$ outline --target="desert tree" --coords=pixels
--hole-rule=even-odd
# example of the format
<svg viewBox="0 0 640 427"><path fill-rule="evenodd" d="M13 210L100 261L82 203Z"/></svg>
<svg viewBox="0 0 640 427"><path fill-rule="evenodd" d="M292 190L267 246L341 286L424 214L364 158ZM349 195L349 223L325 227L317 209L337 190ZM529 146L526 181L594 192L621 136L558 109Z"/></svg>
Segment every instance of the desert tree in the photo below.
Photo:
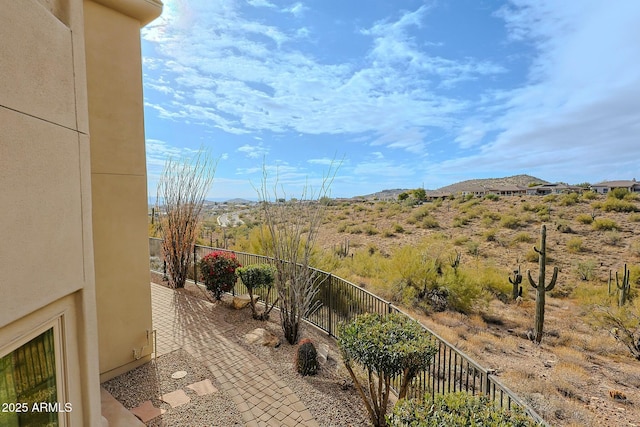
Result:
<svg viewBox="0 0 640 427"><path fill-rule="evenodd" d="M602 324L608 328L610 333L616 341L622 344L628 349L631 356L640 361L640 314L638 307L607 307L599 306L597 314Z"/></svg>
<svg viewBox="0 0 640 427"><path fill-rule="evenodd" d="M166 262L169 284L173 288L183 288L187 279L188 270L192 259L192 248L195 243L199 226L200 216L206 196L212 185L216 166L207 153L201 150L197 154L190 158L173 159L169 158L166 162L157 187L157 203L161 212L160 225L163 257Z"/></svg>
<svg viewBox="0 0 640 427"><path fill-rule="evenodd" d="M317 294L319 287L319 276L316 271L310 268L310 263L326 206L322 201L330 196L330 188L339 165L333 162L323 176L314 190L308 180L303 187L300 196L295 198L288 198L285 189L278 181L278 175L270 182L266 165L263 165L263 174L260 188L256 188L262 210L264 223L262 240L265 244L264 253L274 258L276 270L275 285L279 303L281 323L285 338L291 344L295 344L299 338L299 328L301 319L318 308Z"/></svg>
<svg viewBox="0 0 640 427"><path fill-rule="evenodd" d="M338 343L346 369L353 381L357 391L363 400L373 426L387 426L385 416L387 411L393 379L399 377L398 400L406 397L413 379L429 366L437 350L430 336L417 321L398 313L383 315L375 313L368 313L357 317L350 322L340 323L338 329ZM365 369L368 387L355 371L355 364Z"/></svg>

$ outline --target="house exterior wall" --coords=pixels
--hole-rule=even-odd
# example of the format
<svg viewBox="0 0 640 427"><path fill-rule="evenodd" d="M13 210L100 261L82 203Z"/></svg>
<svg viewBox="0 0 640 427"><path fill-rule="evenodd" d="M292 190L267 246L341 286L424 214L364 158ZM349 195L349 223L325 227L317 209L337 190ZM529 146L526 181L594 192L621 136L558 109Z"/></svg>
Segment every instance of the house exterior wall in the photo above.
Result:
<svg viewBox="0 0 640 427"><path fill-rule="evenodd" d="M72 404L73 411L61 414L63 425L100 426L100 374L110 375L119 370L125 370L148 359L147 332L151 325L148 267L146 184L141 81L139 27L161 14L162 3L151 0L103 0L98 3L79 0L0 0L0 188L0 293L5 296L0 311L0 357L10 353L36 331L55 323L64 372L59 372L65 394L58 399ZM143 357L135 361L132 353L137 347ZM107 70L96 69L108 62Z"/></svg>
<svg viewBox="0 0 640 427"><path fill-rule="evenodd" d="M99 425L100 413L96 309L91 214L90 162L85 74L82 5L81 1L1 1L0 24L0 188L0 292L4 297L0 314L0 357L8 354L28 336L49 323L59 323L61 332L58 341L66 370L59 373L66 394L60 399L72 404L72 412L60 415L67 425Z"/></svg>
<svg viewBox="0 0 640 427"><path fill-rule="evenodd" d="M99 348L110 349L100 352L100 380L104 381L148 361L152 352L151 339L151 301L149 281L146 173L140 40L140 18L123 13L122 2L84 1L85 28L90 28L85 37L87 73L89 128L91 139L91 167L93 230L95 261ZM116 3L117 10L111 9L112 3Z"/></svg>

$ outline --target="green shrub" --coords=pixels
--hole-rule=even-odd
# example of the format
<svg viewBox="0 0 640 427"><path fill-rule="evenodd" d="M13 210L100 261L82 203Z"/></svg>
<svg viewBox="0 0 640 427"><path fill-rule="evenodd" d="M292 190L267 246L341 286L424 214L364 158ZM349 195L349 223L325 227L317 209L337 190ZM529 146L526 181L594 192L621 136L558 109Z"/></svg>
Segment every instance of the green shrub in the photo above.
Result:
<svg viewBox="0 0 640 427"><path fill-rule="evenodd" d="M453 239L453 245L458 246L460 246L468 242L470 237L462 235L464 236L457 236L457 237Z"/></svg>
<svg viewBox="0 0 640 427"><path fill-rule="evenodd" d="M475 241L472 240L467 243L467 251L470 255L474 256L478 256L480 253L479 247L479 243Z"/></svg>
<svg viewBox="0 0 640 427"><path fill-rule="evenodd" d="M371 313L357 316L353 321L338 324L338 344L344 361L345 367L363 399L372 423L375 427L386 426L386 412L391 390L390 380L402 373L402 382L398 386L399 398L405 398L410 383L417 374L428 366L437 350L428 334L417 321L400 314L383 315ZM359 365L367 371L369 387L365 386L353 371L353 364Z"/></svg>
<svg viewBox="0 0 640 427"><path fill-rule="evenodd" d="M253 264L245 267L239 267L237 270L237 275L248 290L250 298L250 305L253 318L260 320L267 320L270 312L273 308L275 302L269 307L269 295L272 289L276 275L276 268L268 264ZM254 294L263 288L267 288L267 292L264 296L265 305L265 310L259 314L255 305Z"/></svg>
<svg viewBox="0 0 640 427"><path fill-rule="evenodd" d="M584 191L581 196L583 200L593 200L597 198L598 196L596 192L592 191Z"/></svg>
<svg viewBox="0 0 640 427"><path fill-rule="evenodd" d="M362 234L363 232L362 228L361 228L357 226L351 226L347 228L347 232L350 234Z"/></svg>
<svg viewBox="0 0 640 427"><path fill-rule="evenodd" d="M529 249L525 255L525 260L529 262L538 262L539 260L539 254L532 248L530 249Z"/></svg>
<svg viewBox="0 0 640 427"><path fill-rule="evenodd" d="M556 229L562 233L572 233L573 231L569 225L565 222L563 221L558 221L557 226L556 224Z"/></svg>
<svg viewBox="0 0 640 427"><path fill-rule="evenodd" d="M592 223L594 219L592 216L593 215L585 214L581 214L576 217L576 221L577 221L582 224L588 225Z"/></svg>
<svg viewBox="0 0 640 427"><path fill-rule="evenodd" d="M404 229L401 225L396 223L396 224L393 225L393 229L392 227L394 233L404 233L405 231Z"/></svg>
<svg viewBox="0 0 640 427"><path fill-rule="evenodd" d="M439 228L439 224L437 220L433 217L429 215L423 218L421 222L421 227L427 229L432 229Z"/></svg>
<svg viewBox="0 0 640 427"><path fill-rule="evenodd" d="M612 246L617 246L621 244L622 242L622 236L617 231L613 230L605 233L604 240L605 243Z"/></svg>
<svg viewBox="0 0 640 427"><path fill-rule="evenodd" d="M489 242L492 242L497 241L497 230L495 229L492 229L485 231L483 234L484 239Z"/></svg>
<svg viewBox="0 0 640 427"><path fill-rule="evenodd" d="M534 241L534 238L530 236L530 234L526 232L522 232L517 234L516 234L513 239L514 244L515 243L530 243Z"/></svg>
<svg viewBox="0 0 640 427"><path fill-rule="evenodd" d="M634 213L633 213L629 215L628 219L632 222L640 222L640 214Z"/></svg>
<svg viewBox="0 0 640 427"><path fill-rule="evenodd" d="M378 234L379 232L376 227L370 224L367 224L364 229L365 234L366 234L370 236Z"/></svg>
<svg viewBox="0 0 640 427"><path fill-rule="evenodd" d="M636 204L633 202L625 200L621 200L616 198L606 198L608 199L602 203L601 209L607 212L612 212L610 211L619 212L636 212L639 210Z"/></svg>
<svg viewBox="0 0 640 427"><path fill-rule="evenodd" d="M388 425L392 427L469 427L474 426L481 427L530 427L539 425L522 411L515 408L511 410L497 408L488 396L474 396L465 392L458 392L442 395L438 394L434 396L427 394L422 401L418 400L399 400L391 415L387 417Z"/></svg>
<svg viewBox="0 0 640 427"><path fill-rule="evenodd" d="M521 227L521 223L519 218L513 215L504 215L500 221L500 225L505 228L511 229L515 229Z"/></svg>
<svg viewBox="0 0 640 427"><path fill-rule="evenodd" d="M619 228L618 224L614 221L610 219L606 218L598 218L596 219L595 219L592 225L594 230L600 231L619 230Z"/></svg>
<svg viewBox="0 0 640 427"><path fill-rule="evenodd" d="M589 281L593 279L593 274L595 270L596 266L596 262L592 260L581 262L577 262L576 267L576 271L581 280L585 281Z"/></svg>
<svg viewBox="0 0 640 427"><path fill-rule="evenodd" d="M543 202L548 203L553 203L557 201L558 197L558 195L554 194L550 194L545 196L544 195Z"/></svg>
<svg viewBox="0 0 640 427"><path fill-rule="evenodd" d="M462 227L466 226L469 222L469 218L465 216L459 215L455 217L454 217L452 225L454 226L452 227Z"/></svg>
<svg viewBox="0 0 640 427"><path fill-rule="evenodd" d="M417 222L417 221L421 221L422 219L430 214L430 210L428 206L421 206L420 208L416 209L413 213L411 217Z"/></svg>
<svg viewBox="0 0 640 427"><path fill-rule="evenodd" d="M567 250L571 253L579 253L584 251L583 240L579 237L573 237L568 240L566 244L567 246Z"/></svg>
<svg viewBox="0 0 640 427"><path fill-rule="evenodd" d="M495 194L489 194L485 196L485 199L493 201L497 201L501 198L497 195Z"/></svg>
<svg viewBox="0 0 640 427"><path fill-rule="evenodd" d="M485 219L491 221L497 221L501 219L501 214L497 212L489 211L485 211L482 215L483 219Z"/></svg>
<svg viewBox="0 0 640 427"><path fill-rule="evenodd" d="M448 307L458 312L467 314L473 312L482 301L484 294L483 284L480 280L475 270L470 275L460 269L456 272L449 269L442 278L440 288L446 296Z"/></svg>
<svg viewBox="0 0 640 427"><path fill-rule="evenodd" d="M608 193L607 196L608 199L614 199L623 200L628 193L629 195L629 191L625 188L615 188Z"/></svg>
<svg viewBox="0 0 640 427"><path fill-rule="evenodd" d="M578 193L570 193L568 194L564 194L559 201L558 205L563 206L572 206L579 202L580 197Z"/></svg>
<svg viewBox="0 0 640 427"><path fill-rule="evenodd" d="M624 196L624 200L631 201L638 201L640 198L640 194L639 194L635 192L630 192Z"/></svg>

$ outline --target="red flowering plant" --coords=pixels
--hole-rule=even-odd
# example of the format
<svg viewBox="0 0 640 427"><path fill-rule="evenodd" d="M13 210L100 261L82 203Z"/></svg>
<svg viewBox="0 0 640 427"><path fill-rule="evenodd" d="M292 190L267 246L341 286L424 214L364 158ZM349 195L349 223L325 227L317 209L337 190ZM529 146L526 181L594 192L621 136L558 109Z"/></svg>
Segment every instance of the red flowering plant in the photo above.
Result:
<svg viewBox="0 0 640 427"><path fill-rule="evenodd" d="M199 262L200 270L205 284L208 290L214 293L216 299L220 300L223 292L228 292L233 288L237 280L236 269L242 267L234 254L221 251L214 251L204 256Z"/></svg>

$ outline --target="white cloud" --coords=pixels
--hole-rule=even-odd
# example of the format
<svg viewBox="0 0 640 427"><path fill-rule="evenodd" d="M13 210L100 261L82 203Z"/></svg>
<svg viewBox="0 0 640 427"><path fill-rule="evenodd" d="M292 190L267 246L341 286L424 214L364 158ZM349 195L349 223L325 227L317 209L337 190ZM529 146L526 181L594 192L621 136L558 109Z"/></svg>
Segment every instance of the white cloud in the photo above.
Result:
<svg viewBox="0 0 640 427"><path fill-rule="evenodd" d="M467 169L473 172L499 170L521 173L527 171L551 177L560 175L570 182L580 182L602 174L614 166L618 176L635 176L639 170L635 159L640 158L640 145L637 140L640 130L640 110L637 103L640 96L640 53L636 43L640 38L640 2L625 2L615 7L599 1L569 2L518 0L499 11L498 16L504 19L512 39L531 44L535 51L528 80L521 87L492 94L493 100L484 98L482 107L478 109L479 119L462 127L456 139L462 148L475 147L478 141L492 130L497 136L473 154L432 166L431 172L447 173Z"/></svg>
<svg viewBox="0 0 640 427"><path fill-rule="evenodd" d="M490 63L466 59L461 63L443 58L430 58L421 53L410 39L407 30L420 25L429 8L423 7L414 12L403 14L398 20L379 23L364 32L372 37L372 51L367 60L357 65L350 63L326 64L296 49L292 37L285 29L251 21L240 15L232 0L226 0L220 10L190 3L192 20L189 27L177 25L177 20L169 18L144 34L145 38L156 43L165 58L166 74L173 79L174 85L164 84L184 96L175 105L167 104L153 106L165 119L189 118L236 134L263 130L277 132L294 131L306 134L369 134L374 142L418 154L424 152L423 138L428 127L451 127L451 115L467 109L467 103L463 100L437 94L429 89L432 85L423 71L431 69L431 74L438 75L437 84L455 85L455 81L498 71L498 67ZM409 71L396 63L397 55L414 59ZM289 8L291 13L298 13L307 7L297 2Z"/></svg>
<svg viewBox="0 0 640 427"><path fill-rule="evenodd" d="M242 14L237 0L209 2L176 2L167 0L163 17L142 31L161 56L144 64L150 75L162 71L162 77L147 81L147 87L171 97L170 101L147 104L163 119L198 122L234 134L267 132L340 135L353 144L363 143L409 153L413 158L434 162L435 141L454 144L459 158L427 166L427 173L441 167L443 174L480 170L513 170L516 174L535 167L551 171L562 168L578 175L620 165L620 173L633 170L632 159L640 158L640 144L633 138L639 134L640 49L636 48L640 35L640 2L622 2L614 6L601 1L560 2L553 0L513 0L494 14L506 25L512 50L521 51L524 58L518 66L530 70L523 81L510 66L510 58L499 64L489 57L454 57L445 49L424 49L442 44L440 40L421 41L420 34L429 23L431 8L426 6L371 24L356 35L369 45L366 55L341 62L329 62L304 51L309 27L302 26L311 14L301 15L295 26L254 20ZM357 171L364 173L378 165L393 173L399 164L362 163ZM455 92L474 80L482 82L475 90ZM304 11L307 6L299 2L287 7L287 12ZM266 0L251 0L255 7L269 7ZM245 154L257 152L248 144ZM504 83L490 85L505 76ZM378 148L378 153L393 154Z"/></svg>
<svg viewBox="0 0 640 427"><path fill-rule="evenodd" d="M260 7L275 8L276 6L272 3L267 0L247 0L247 3L255 7Z"/></svg>
<svg viewBox="0 0 640 427"><path fill-rule="evenodd" d="M305 12L308 8L304 4L300 2L297 2L290 6L291 7L285 8L282 10L285 12L290 13L296 17L302 17Z"/></svg>
<svg viewBox="0 0 640 427"><path fill-rule="evenodd" d="M238 148L237 151L245 154L249 158L253 159L263 157L269 153L269 149L265 147L261 142L257 145L244 145Z"/></svg>
<svg viewBox="0 0 640 427"><path fill-rule="evenodd" d="M415 173L412 168L405 164L396 164L395 162L380 160L382 161L368 161L362 162L356 165L353 171L353 175L359 175L381 177L387 177L395 178L413 176Z"/></svg>
<svg viewBox="0 0 640 427"><path fill-rule="evenodd" d="M335 159L324 157L325 158L311 159L307 160L307 162L311 164L322 165L331 165L335 163L336 161Z"/></svg>

